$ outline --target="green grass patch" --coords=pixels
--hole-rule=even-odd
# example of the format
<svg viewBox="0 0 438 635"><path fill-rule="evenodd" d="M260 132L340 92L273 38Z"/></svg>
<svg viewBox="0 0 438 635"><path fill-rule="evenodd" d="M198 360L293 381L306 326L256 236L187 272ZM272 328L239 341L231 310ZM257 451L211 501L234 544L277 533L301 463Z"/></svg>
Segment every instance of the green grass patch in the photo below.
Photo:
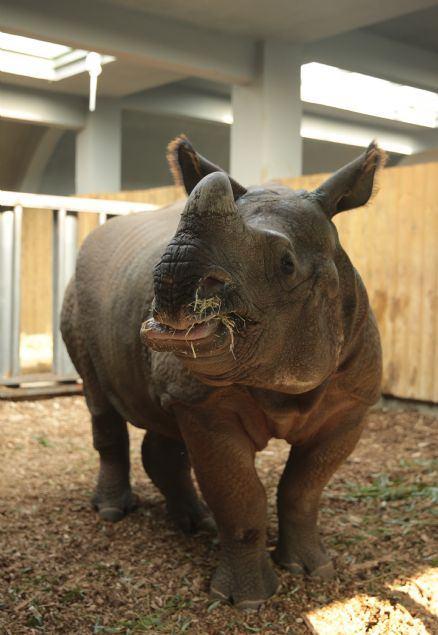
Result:
<svg viewBox="0 0 438 635"><path fill-rule="evenodd" d="M371 484L365 486L357 483L349 482L345 484L348 490L344 497L346 500L377 499L384 501L393 501L418 497L429 498L434 503L438 503L438 488L420 480L408 482L401 477L392 477L383 473L374 475Z"/></svg>
<svg viewBox="0 0 438 635"><path fill-rule="evenodd" d="M73 588L64 592L61 597L61 602L64 604L69 604L76 603L82 601L85 597L85 593L82 589L78 588Z"/></svg>
<svg viewBox="0 0 438 635"><path fill-rule="evenodd" d="M188 598L184 598L177 594L167 599L162 607L140 616L135 619L121 622L113 626L104 626L97 618L93 632L94 634L115 633L123 633L126 635L133 635L139 633L153 633L162 631L169 628L168 619L183 610L191 608L193 602ZM172 624L172 633L183 633L187 631L190 626L192 619L182 615L177 618L177 624Z"/></svg>
<svg viewBox="0 0 438 635"><path fill-rule="evenodd" d="M38 436L34 436L33 439L40 445L44 447L53 447L53 445L46 437L39 435Z"/></svg>

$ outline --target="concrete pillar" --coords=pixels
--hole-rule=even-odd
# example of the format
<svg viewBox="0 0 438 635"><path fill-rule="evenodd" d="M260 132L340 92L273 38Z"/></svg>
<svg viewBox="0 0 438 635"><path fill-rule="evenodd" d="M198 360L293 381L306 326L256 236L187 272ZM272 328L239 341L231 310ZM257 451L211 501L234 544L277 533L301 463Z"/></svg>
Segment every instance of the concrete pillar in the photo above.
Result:
<svg viewBox="0 0 438 635"><path fill-rule="evenodd" d="M300 133L301 118L300 79L301 56L299 47L280 42L267 41L260 44L258 64L258 74L255 82L245 86L234 86L232 91L233 123L231 131L231 175L244 185L261 183L271 179L301 175L302 163L302 145Z"/></svg>
<svg viewBox="0 0 438 635"><path fill-rule="evenodd" d="M103 192L115 192L121 190L121 110L119 105L110 100L98 99L96 111L87 113L85 127L77 133L76 142L76 194L89 194Z"/></svg>

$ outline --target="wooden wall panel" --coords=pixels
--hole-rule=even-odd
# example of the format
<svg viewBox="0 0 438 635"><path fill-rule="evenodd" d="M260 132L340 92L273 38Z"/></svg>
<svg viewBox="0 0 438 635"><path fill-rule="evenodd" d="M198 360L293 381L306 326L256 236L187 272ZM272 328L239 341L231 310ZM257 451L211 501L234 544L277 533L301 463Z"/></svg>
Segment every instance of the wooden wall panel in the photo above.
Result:
<svg viewBox="0 0 438 635"><path fill-rule="evenodd" d="M122 192L103 194L90 195L89 198L94 198L110 200L120 200L134 202L142 202L161 206L165 206L186 197L185 191L182 187L166 186L167 187L153 188L146 190L133 190Z"/></svg>
<svg viewBox="0 0 438 635"><path fill-rule="evenodd" d="M78 248L79 248L86 236L97 227L99 223L99 219L98 214L86 213L78 213L78 232L77 236L78 240Z"/></svg>
<svg viewBox="0 0 438 635"><path fill-rule="evenodd" d="M23 209L22 235L21 270L21 309L20 314L21 324L20 328L23 334L51 334L52 315L52 214L46 210Z"/></svg>

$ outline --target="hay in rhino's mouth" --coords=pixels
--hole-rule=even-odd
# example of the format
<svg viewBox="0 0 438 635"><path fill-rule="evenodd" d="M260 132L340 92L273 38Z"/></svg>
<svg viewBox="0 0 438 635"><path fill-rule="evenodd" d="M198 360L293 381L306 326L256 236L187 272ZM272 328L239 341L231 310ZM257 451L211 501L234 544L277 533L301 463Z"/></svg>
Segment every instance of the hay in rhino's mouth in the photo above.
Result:
<svg viewBox="0 0 438 635"><path fill-rule="evenodd" d="M150 340L172 340L195 341L206 338L214 333L218 329L219 321L217 317L204 320L201 322L193 322L188 328L182 329L176 329L152 318L146 321L142 327L142 333Z"/></svg>
<svg viewBox="0 0 438 635"><path fill-rule="evenodd" d="M199 315L195 316L198 321L193 321L187 328L181 329L177 329L151 318L143 323L141 329L141 336L143 340L147 345L160 350L169 349L167 350L183 351L189 349L193 358L197 358L197 349L199 345L211 343L214 347L215 340L222 339L223 336L229 335L229 346L230 352L234 355L235 332L237 332L237 321L244 320L233 314L219 314L215 313L202 319L199 319Z"/></svg>

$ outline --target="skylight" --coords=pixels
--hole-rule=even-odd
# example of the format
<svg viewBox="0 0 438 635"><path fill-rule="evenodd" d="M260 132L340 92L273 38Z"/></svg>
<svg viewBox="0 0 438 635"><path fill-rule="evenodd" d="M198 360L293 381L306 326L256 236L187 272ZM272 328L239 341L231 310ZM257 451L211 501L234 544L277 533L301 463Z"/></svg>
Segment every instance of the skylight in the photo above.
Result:
<svg viewBox="0 0 438 635"><path fill-rule="evenodd" d="M0 32L0 72L52 81L57 81L88 71L86 59L89 52L81 49L73 49L67 46L26 37ZM102 55L99 60L101 65L114 61L114 57L107 55Z"/></svg>
<svg viewBox="0 0 438 635"><path fill-rule="evenodd" d="M46 59L53 59L71 50L69 47L62 45L38 40L31 38L0 32L0 48L7 51L40 57Z"/></svg>
<svg viewBox="0 0 438 635"><path fill-rule="evenodd" d="M301 66L301 101L318 104L382 118L433 128L438 127L438 94L433 92L395 83L359 73L347 71L333 66L313 62Z"/></svg>

